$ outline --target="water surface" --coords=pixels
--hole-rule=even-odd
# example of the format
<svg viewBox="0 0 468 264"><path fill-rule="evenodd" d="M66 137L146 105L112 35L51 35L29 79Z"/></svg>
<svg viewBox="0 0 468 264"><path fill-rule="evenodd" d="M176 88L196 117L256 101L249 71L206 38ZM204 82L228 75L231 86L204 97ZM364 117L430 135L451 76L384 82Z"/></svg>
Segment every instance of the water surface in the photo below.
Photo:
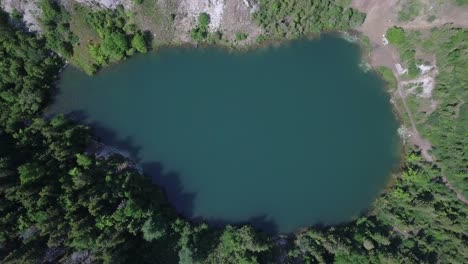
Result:
<svg viewBox="0 0 468 264"><path fill-rule="evenodd" d="M128 149L152 178L166 189L169 199L179 212L190 218L203 219L213 223L242 223L248 221L259 227L272 232L290 232L312 224L332 224L350 220L368 207L385 185L391 171L398 161L398 146L397 125L382 81L372 72L365 72L358 66L361 60L358 46L338 38L329 36L314 41L302 40L279 47L272 47L245 53L230 54L219 49L170 49L134 57L124 63L112 66L91 77L71 67L64 70L60 83L60 90L50 111L54 113L80 112L87 122L95 126L99 137L106 143Z"/></svg>

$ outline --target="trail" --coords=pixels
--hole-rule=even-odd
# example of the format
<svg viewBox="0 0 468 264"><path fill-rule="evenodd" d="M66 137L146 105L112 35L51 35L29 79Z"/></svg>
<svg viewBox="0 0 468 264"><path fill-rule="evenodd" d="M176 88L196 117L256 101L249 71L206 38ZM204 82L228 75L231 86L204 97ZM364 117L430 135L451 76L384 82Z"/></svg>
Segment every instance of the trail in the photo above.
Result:
<svg viewBox="0 0 468 264"><path fill-rule="evenodd" d="M395 67L396 64L401 64L398 51L390 45L383 45L382 41L382 37L390 27L395 26L410 30L420 30L429 29L442 26L448 23L463 27L468 27L468 13L465 9L457 8L449 4L439 15L435 21L429 22L422 16L417 17L414 21L402 23L398 21L397 17L399 0L388 0L384 1L378 0L352 0L352 6L367 14L366 21L357 29L369 38L373 47L371 59L371 65L374 67L384 66L391 69L397 80L397 87L395 95L402 103L404 109L400 109L408 116L411 128L410 142L421 150L421 154L425 160L432 163L437 161L429 152L432 146L429 140L422 138L417 128L413 115L408 106L405 97L403 83ZM468 204L468 199L452 185L444 175L442 175L443 182L448 189L456 194L459 201Z"/></svg>

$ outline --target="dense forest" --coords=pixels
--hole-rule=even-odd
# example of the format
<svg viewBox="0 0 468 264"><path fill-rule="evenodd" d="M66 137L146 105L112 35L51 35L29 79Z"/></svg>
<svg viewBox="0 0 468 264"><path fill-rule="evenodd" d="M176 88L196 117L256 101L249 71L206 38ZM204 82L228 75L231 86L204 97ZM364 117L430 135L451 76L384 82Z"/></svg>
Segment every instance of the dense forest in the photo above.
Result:
<svg viewBox="0 0 468 264"><path fill-rule="evenodd" d="M467 240L467 208L443 182L442 174L454 180L460 188L466 187L467 164L467 107L460 102L467 100L468 44L468 30L448 26L435 30L426 38L397 29L391 42L404 52L418 45L436 56L439 66L436 94L440 109L428 119L428 127L420 127L436 146L435 152L440 161L437 165L424 161L417 150L407 147L404 166L391 185L377 200L369 214L344 225L309 228L286 238L272 237L247 226L210 227L202 223L192 223L178 216L168 203L163 191L135 168L132 162L121 156L96 157L89 146L95 143L91 128L73 122L61 115L47 120L42 117L42 109L47 105L59 72L66 60L74 61L90 73L104 65L147 49L145 36L138 29L126 22L125 14L118 10L93 12L82 7L75 7L77 12L83 12L82 21L76 21L52 1L41 1L43 9L44 36L23 32L15 19L2 12L0 18L0 257L2 263L285 263L462 263L468 261ZM262 0L257 19L272 37L295 37L328 30L344 30L364 20L364 15L353 10L340 8L331 1ZM83 44L69 29L79 22L88 24L96 34L92 41ZM307 6L312 13L294 12L296 4ZM202 33L205 19L201 17L199 30L192 32L195 39ZM407 64L417 60L413 52L409 52Z"/></svg>

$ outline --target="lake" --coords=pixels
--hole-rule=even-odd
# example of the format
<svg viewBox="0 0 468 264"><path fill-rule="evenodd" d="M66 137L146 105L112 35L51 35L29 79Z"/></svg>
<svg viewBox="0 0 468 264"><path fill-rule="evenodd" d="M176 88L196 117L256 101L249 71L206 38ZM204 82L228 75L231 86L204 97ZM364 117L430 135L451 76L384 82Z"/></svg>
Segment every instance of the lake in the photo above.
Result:
<svg viewBox="0 0 468 264"><path fill-rule="evenodd" d="M207 221L215 225L249 223L271 233L292 233L305 225L342 223L357 217L368 208L386 185L392 171L399 163L399 138L397 133L398 123L393 113L384 82L372 71L367 72L358 66L362 61L359 46L334 36L325 36L317 40L302 40L242 53L232 53L216 48L185 49L181 48L165 49L158 52L135 56L120 64L108 67L93 77L69 66L62 74L54 104L48 109L49 113L79 113L83 120L95 128L97 136L105 143L127 151L157 183L164 187L170 201L179 213L191 219Z"/></svg>

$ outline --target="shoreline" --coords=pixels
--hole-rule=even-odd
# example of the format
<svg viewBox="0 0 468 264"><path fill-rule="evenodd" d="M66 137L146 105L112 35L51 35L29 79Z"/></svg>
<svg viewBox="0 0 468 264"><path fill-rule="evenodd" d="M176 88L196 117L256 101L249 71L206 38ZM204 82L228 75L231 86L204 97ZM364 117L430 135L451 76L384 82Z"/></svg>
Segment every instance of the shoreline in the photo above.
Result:
<svg viewBox="0 0 468 264"><path fill-rule="evenodd" d="M312 228L323 228L329 226L342 225L354 221L360 217L371 215L374 207L373 205L378 198L387 193L389 188L393 186L395 175L401 174L405 158L405 146L400 138L397 148L399 154L394 155L399 157L394 167L385 177L384 187L378 191L375 197L371 202L369 206L361 209L359 213L353 216L348 220L337 223L327 225L319 224L319 223L299 228L295 232L281 234L281 233L276 236L293 236L306 230ZM334 31L315 36L292 40L275 41L266 43L260 46L253 46L246 50L231 50L215 45L207 45L202 48L217 48L225 50L228 52L250 52L255 51L259 48L266 48L274 46L281 46L286 45L292 41L297 41L302 39L307 40L316 40L325 35L337 36L343 39L348 35L345 34L352 34L352 36L358 36L361 33L344 31ZM101 139L97 138L95 143L96 143L109 149L108 155L96 155L105 157L115 154L121 155L126 159L132 162L138 170L139 164L129 155L122 154L122 152L129 153L125 150L119 150L114 146L103 143ZM356 37L356 40L352 42L359 46L360 58L364 61L368 55L360 38ZM193 49L194 47L189 44L183 45L168 46L164 47L169 49L176 48ZM198 223L197 219L191 219L178 213L180 215L187 220L194 223ZM401 120L395 114L396 121L401 125ZM370 69L374 71L373 74L379 74L374 68ZM101 70L105 70L107 67L111 67L114 65L108 65ZM157 54L158 50L152 50L148 52L153 52ZM81 123L84 121L78 119L75 121ZM146 56L143 53L137 56ZM126 61L121 61L118 63L123 63ZM382 87L386 90L386 85Z"/></svg>

